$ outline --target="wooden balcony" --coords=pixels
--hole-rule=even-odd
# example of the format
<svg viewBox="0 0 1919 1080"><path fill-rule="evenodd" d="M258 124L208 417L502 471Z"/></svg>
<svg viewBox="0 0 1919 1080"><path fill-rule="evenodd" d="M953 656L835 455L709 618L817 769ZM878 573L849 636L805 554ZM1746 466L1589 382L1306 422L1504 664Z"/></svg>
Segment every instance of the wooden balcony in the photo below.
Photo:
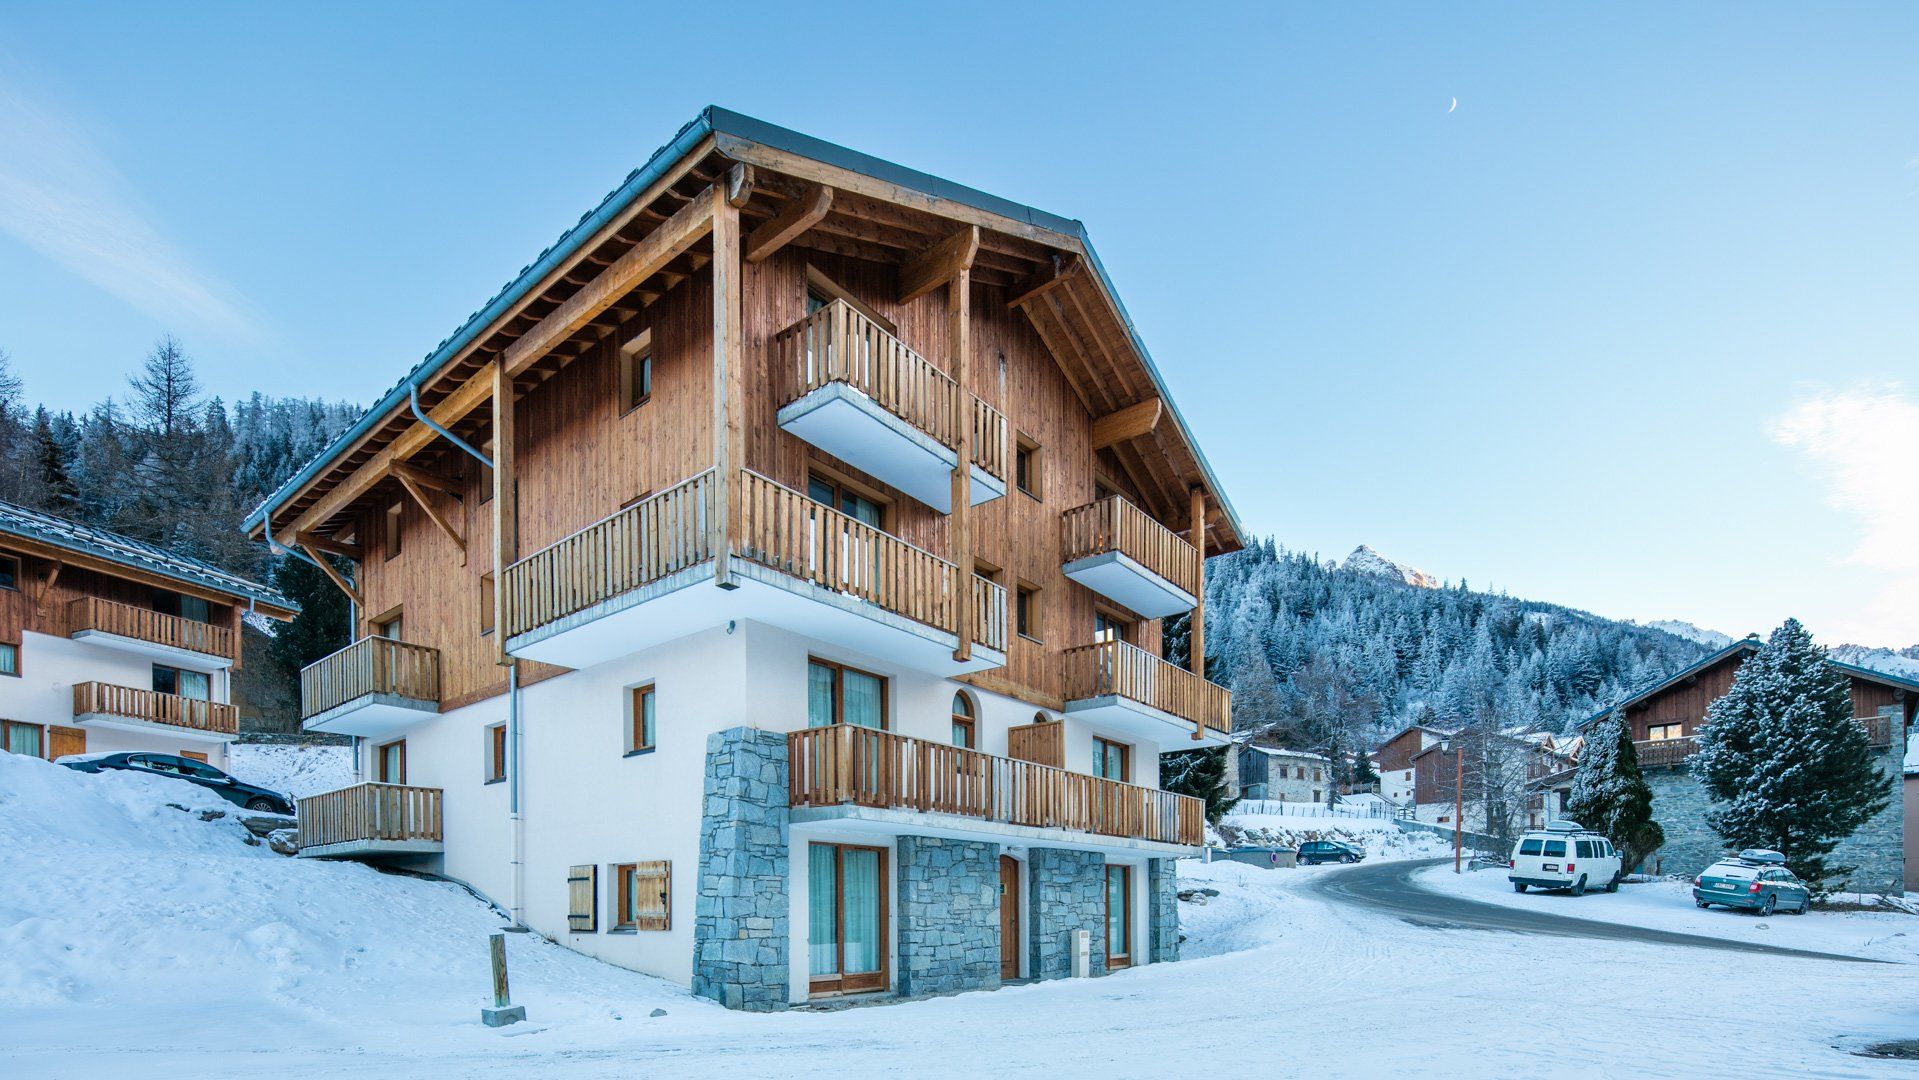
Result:
<svg viewBox="0 0 1919 1080"><path fill-rule="evenodd" d="M1065 512L1062 516L1064 574L1143 617L1156 619L1194 609L1200 585L1200 557L1195 547L1117 494Z"/></svg>
<svg viewBox="0 0 1919 1080"><path fill-rule="evenodd" d="M439 853L444 850L442 789L369 782L298 800L299 856L340 858Z"/></svg>
<svg viewBox="0 0 1919 1080"><path fill-rule="evenodd" d="M851 725L834 725L789 733L789 799L797 823L813 818L807 808L864 808L929 816L898 822L918 830L963 835L1006 833L983 825L1022 827L1128 840L1193 847L1203 844L1204 808L1203 800L1024 761Z"/></svg>
<svg viewBox="0 0 1919 1080"><path fill-rule="evenodd" d="M729 542L737 588L721 591L692 587L711 578L714 553L708 528L718 491L711 470L631 506L508 567L502 577L502 622L513 656L580 668L735 620L755 620L939 674L957 674L1004 665L1006 598L1004 589L972 575L970 586L954 564L748 469L739 473L739 506ZM975 654L964 661L954 660L962 604L971 605Z"/></svg>
<svg viewBox="0 0 1919 1080"><path fill-rule="evenodd" d="M1066 650L1066 713L1118 732L1164 744L1167 750L1224 745L1231 729L1231 694L1227 689L1123 641L1111 641Z"/></svg>
<svg viewBox="0 0 1919 1080"><path fill-rule="evenodd" d="M410 724L440 713L440 656L435 649L381 637L365 637L301 670L302 719L305 730L370 737L392 735Z"/></svg>
<svg viewBox="0 0 1919 1080"><path fill-rule="evenodd" d="M188 740L220 742L232 741L238 734L237 710L234 705L93 681L73 684L73 719L77 725L141 732L157 732Z"/></svg>
<svg viewBox="0 0 1919 1080"><path fill-rule="evenodd" d="M951 512L951 475L957 464L961 424L972 424L971 501L976 505L1006 494L1006 424L1003 416L962 388L949 376L843 300L836 300L775 335L775 390L781 405L777 418L782 429L946 514Z"/></svg>
<svg viewBox="0 0 1919 1080"><path fill-rule="evenodd" d="M201 667L228 668L238 659L238 636L231 627L216 625L91 596L71 600L68 607L69 634L73 639L125 649L150 657L177 662L186 661Z"/></svg>
<svg viewBox="0 0 1919 1080"><path fill-rule="evenodd" d="M1643 768L1680 766L1699 749L1698 735L1676 738L1653 740L1635 740L1634 745L1639 765ZM1875 749L1883 749L1893 745L1894 717L1883 715L1855 717L1866 735L1869 746Z"/></svg>

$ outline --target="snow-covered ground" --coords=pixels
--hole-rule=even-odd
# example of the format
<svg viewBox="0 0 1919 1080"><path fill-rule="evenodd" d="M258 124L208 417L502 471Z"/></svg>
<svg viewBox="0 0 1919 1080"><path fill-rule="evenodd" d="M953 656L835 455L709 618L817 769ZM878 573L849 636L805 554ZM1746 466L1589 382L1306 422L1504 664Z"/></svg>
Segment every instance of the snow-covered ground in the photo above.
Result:
<svg viewBox="0 0 1919 1080"><path fill-rule="evenodd" d="M1503 867L1455 875L1448 866L1424 870L1415 878L1422 887L1494 904L1565 916L1781 947L1858 956L1903 963L1919 963L1919 916L1891 911L1812 911L1804 916L1778 914L1766 919L1717 907L1701 911L1692 901L1690 882L1623 883L1617 893L1591 892L1576 898L1561 891L1514 893Z"/></svg>
<svg viewBox="0 0 1919 1080"><path fill-rule="evenodd" d="M1911 1077L1912 1065L1858 1058L1833 1048L1919 1034L1919 967L1854 964L1424 927L1328 899L1313 884L1363 867L1272 871L1224 863L1182 863L1182 886L1216 890L1204 903L1182 903L1187 959L1088 981L1062 981L876 1008L757 1015L728 1012L670 985L588 960L528 936L509 936L513 989L531 1022L495 1031L477 1023L486 992L485 936L500 920L460 889L341 864L287 860L250 845L229 819L204 822L162 804L198 805L192 786L127 774L89 775L0 754L0 1077L492 1076L507 1068L538 1076L969 1076L1124 1077L1273 1071L1313 1077L1673 1075L1737 1049L1741 1076ZM1726 1004L1700 995L1701 982L1766 990Z"/></svg>
<svg viewBox="0 0 1919 1080"><path fill-rule="evenodd" d="M238 779L299 798L332 791L353 784L356 778L351 747L341 745L263 744L235 744L230 746L227 771Z"/></svg>
<svg viewBox="0 0 1919 1080"><path fill-rule="evenodd" d="M1450 854L1450 843L1432 833L1403 831L1390 820L1364 817L1330 817L1313 815L1228 812L1217 825L1217 833L1222 841L1233 846L1297 848L1299 844L1314 840L1333 840L1359 845L1365 849L1370 860L1417 859Z"/></svg>

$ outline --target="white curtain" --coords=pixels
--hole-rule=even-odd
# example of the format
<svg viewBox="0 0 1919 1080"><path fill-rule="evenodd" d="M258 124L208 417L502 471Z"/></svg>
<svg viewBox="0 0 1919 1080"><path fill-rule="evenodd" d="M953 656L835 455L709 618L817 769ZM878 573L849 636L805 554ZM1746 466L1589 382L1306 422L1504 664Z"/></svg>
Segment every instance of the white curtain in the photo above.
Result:
<svg viewBox="0 0 1919 1080"><path fill-rule="evenodd" d="M814 844L809 846L809 973L816 976L837 975L837 915L835 869L837 849L829 845Z"/></svg>
<svg viewBox="0 0 1919 1080"><path fill-rule="evenodd" d="M870 850L842 849L845 896L845 935L844 964L846 973L865 973L880 969L879 913L879 853Z"/></svg>
<svg viewBox="0 0 1919 1080"><path fill-rule="evenodd" d="M883 727L883 706L884 684L881 678L849 670L842 670L842 692L844 696L844 720L850 724L876 729Z"/></svg>

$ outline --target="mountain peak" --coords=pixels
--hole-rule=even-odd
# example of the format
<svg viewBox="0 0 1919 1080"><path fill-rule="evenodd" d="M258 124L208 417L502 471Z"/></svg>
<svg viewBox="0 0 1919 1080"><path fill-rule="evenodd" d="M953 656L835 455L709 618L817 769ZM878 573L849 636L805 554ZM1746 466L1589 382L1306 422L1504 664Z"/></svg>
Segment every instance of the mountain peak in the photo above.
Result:
<svg viewBox="0 0 1919 1080"><path fill-rule="evenodd" d="M1681 620L1659 620L1643 624L1649 628L1663 631L1698 643L1714 649L1722 648L1732 643L1734 639L1730 636L1713 630L1705 629Z"/></svg>
<svg viewBox="0 0 1919 1080"><path fill-rule="evenodd" d="M1398 563L1386 557L1368 545L1360 544L1345 560L1341 568L1348 571L1393 579L1409 585L1425 588L1437 588L1442 584L1439 580L1415 568Z"/></svg>

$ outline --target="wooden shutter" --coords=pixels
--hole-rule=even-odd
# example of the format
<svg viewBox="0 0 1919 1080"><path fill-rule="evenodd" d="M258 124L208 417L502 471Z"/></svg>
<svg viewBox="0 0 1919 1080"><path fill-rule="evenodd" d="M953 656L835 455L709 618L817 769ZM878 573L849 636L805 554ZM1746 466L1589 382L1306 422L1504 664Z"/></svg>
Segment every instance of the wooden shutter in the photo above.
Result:
<svg viewBox="0 0 1919 1080"><path fill-rule="evenodd" d="M63 756L86 753L87 732L84 728L49 726L48 760L55 760Z"/></svg>
<svg viewBox="0 0 1919 1080"><path fill-rule="evenodd" d="M573 865L569 871L568 881L569 897L569 930L573 932L590 933L597 930L597 865Z"/></svg>
<svg viewBox="0 0 1919 1080"><path fill-rule="evenodd" d="M670 930L670 860L634 863L632 890L632 906L635 930Z"/></svg>

